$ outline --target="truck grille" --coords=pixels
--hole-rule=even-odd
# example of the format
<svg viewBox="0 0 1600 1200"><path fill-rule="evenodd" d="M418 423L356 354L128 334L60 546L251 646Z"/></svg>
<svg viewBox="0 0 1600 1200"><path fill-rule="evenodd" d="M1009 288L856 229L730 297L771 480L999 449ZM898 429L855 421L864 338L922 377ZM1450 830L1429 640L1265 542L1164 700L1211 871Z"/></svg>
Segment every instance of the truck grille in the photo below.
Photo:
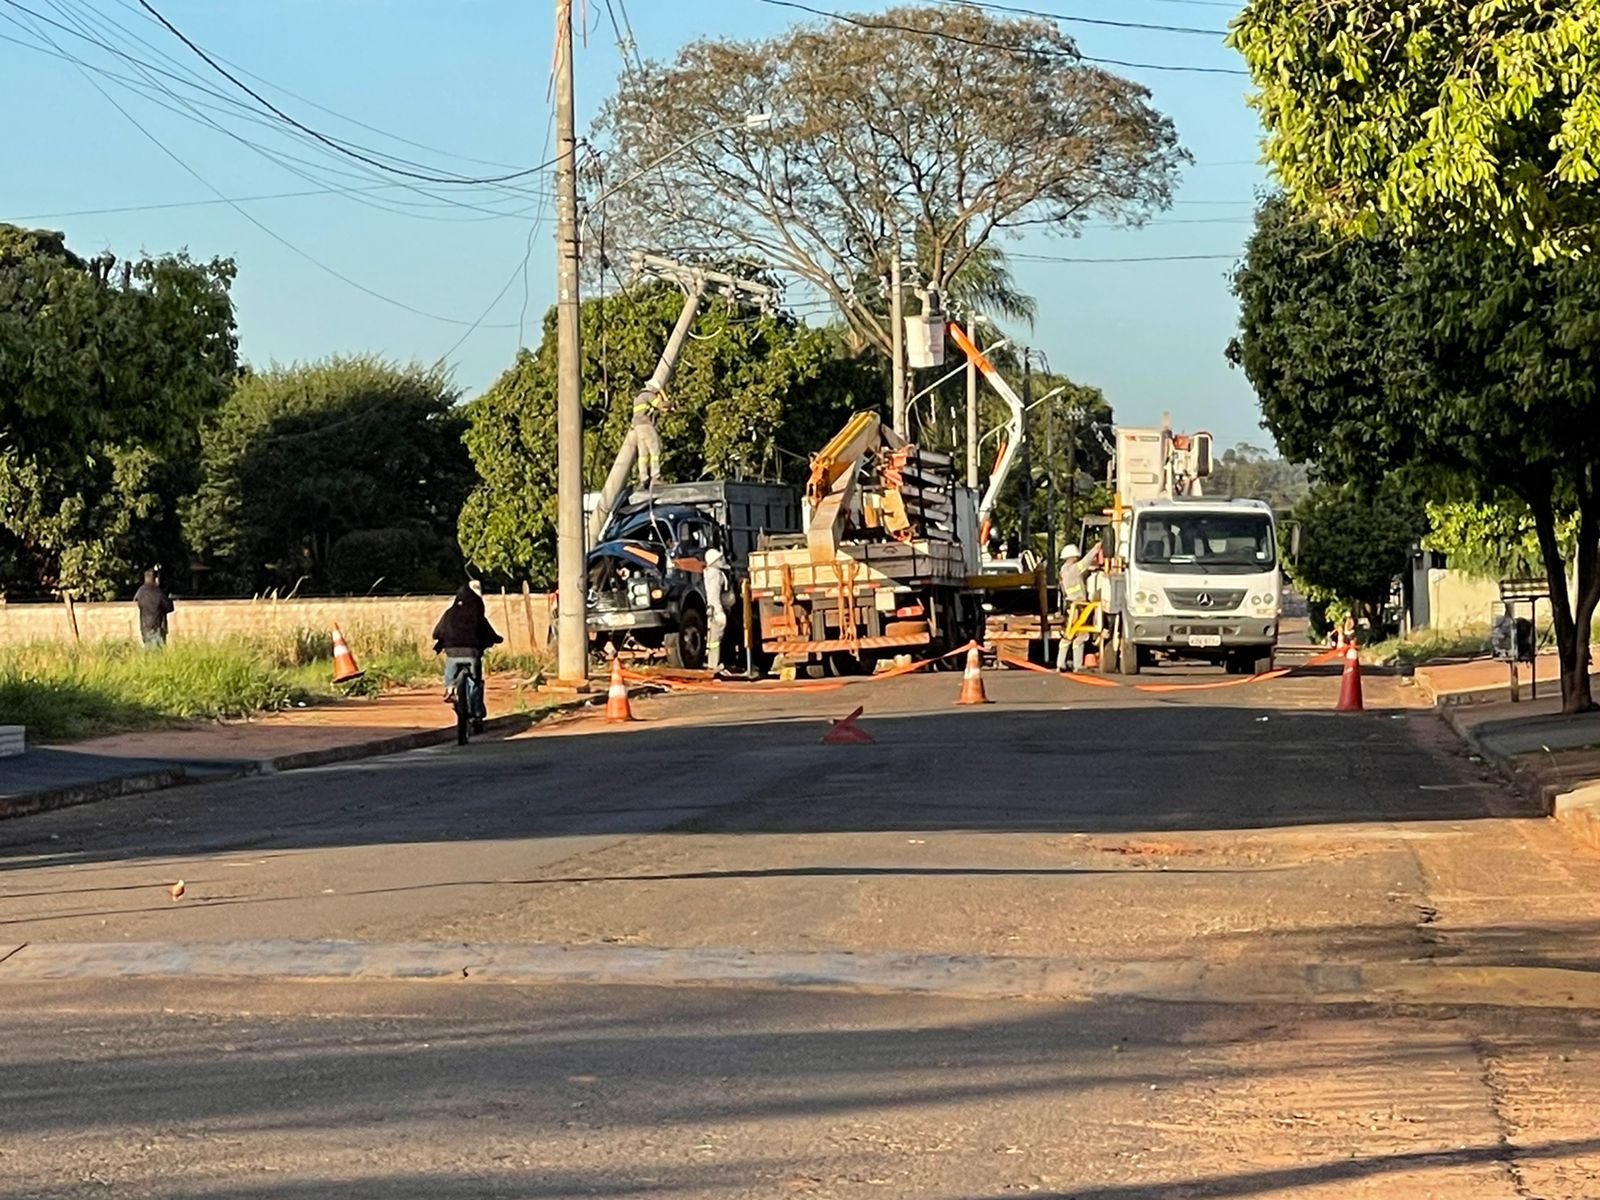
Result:
<svg viewBox="0 0 1600 1200"><path fill-rule="evenodd" d="M1199 589L1166 589L1166 597L1174 611L1227 612L1238 608L1245 596L1245 590Z"/></svg>

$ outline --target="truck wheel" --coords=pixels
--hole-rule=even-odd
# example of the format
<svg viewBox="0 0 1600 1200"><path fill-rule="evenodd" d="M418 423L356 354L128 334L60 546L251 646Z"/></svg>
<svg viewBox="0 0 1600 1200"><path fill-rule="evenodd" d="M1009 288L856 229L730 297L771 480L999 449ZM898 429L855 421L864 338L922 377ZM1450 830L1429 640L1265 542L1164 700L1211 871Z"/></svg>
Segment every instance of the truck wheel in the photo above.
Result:
<svg viewBox="0 0 1600 1200"><path fill-rule="evenodd" d="M872 673L873 665L846 651L831 651L826 654L826 664L828 673L835 677L845 678L866 675Z"/></svg>
<svg viewBox="0 0 1600 1200"><path fill-rule="evenodd" d="M1141 663L1138 646L1126 636L1126 631L1119 626L1117 643L1118 673L1127 676L1136 676L1140 673Z"/></svg>
<svg viewBox="0 0 1600 1200"><path fill-rule="evenodd" d="M689 608L681 615L678 630L667 635L663 641L669 666L680 669L701 669L706 661L707 635L705 615L699 609Z"/></svg>

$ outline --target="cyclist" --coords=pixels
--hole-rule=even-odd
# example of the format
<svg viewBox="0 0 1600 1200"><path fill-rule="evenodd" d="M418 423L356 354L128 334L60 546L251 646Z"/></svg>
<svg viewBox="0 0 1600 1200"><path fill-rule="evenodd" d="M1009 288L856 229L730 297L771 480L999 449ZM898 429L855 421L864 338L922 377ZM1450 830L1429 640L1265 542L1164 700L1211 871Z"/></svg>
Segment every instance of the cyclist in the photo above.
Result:
<svg viewBox="0 0 1600 1200"><path fill-rule="evenodd" d="M486 715L483 676L483 656L486 650L504 641L487 620L482 598L471 585L463 585L433 631L435 653L445 654L444 677L446 703L454 703L457 687L468 687L473 732L481 733Z"/></svg>

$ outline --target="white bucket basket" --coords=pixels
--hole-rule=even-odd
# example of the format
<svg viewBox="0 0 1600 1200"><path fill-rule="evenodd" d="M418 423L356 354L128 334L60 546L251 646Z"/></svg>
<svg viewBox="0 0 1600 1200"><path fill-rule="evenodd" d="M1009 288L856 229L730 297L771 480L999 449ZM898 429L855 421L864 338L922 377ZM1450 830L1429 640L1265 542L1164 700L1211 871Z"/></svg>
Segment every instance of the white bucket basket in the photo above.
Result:
<svg viewBox="0 0 1600 1200"><path fill-rule="evenodd" d="M942 366L945 360L946 320L942 314L908 316L904 318L907 364L914 369Z"/></svg>

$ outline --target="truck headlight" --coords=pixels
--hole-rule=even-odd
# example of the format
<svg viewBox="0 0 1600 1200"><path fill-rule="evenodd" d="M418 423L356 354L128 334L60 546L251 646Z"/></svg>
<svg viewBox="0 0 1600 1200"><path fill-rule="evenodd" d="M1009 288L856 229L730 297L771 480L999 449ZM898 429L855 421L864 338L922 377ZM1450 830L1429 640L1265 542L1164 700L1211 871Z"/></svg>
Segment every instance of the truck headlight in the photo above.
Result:
<svg viewBox="0 0 1600 1200"><path fill-rule="evenodd" d="M647 580L635 579L629 584L629 599L631 607L642 608L650 606L651 598L651 589Z"/></svg>
<svg viewBox="0 0 1600 1200"><path fill-rule="evenodd" d="M1131 611L1136 615L1153 615L1159 611L1159 596L1153 592L1146 592L1141 590L1134 593L1131 599Z"/></svg>
<svg viewBox="0 0 1600 1200"><path fill-rule="evenodd" d="M1273 594L1269 592L1248 597L1252 615L1259 617L1277 617L1279 610L1279 598Z"/></svg>

